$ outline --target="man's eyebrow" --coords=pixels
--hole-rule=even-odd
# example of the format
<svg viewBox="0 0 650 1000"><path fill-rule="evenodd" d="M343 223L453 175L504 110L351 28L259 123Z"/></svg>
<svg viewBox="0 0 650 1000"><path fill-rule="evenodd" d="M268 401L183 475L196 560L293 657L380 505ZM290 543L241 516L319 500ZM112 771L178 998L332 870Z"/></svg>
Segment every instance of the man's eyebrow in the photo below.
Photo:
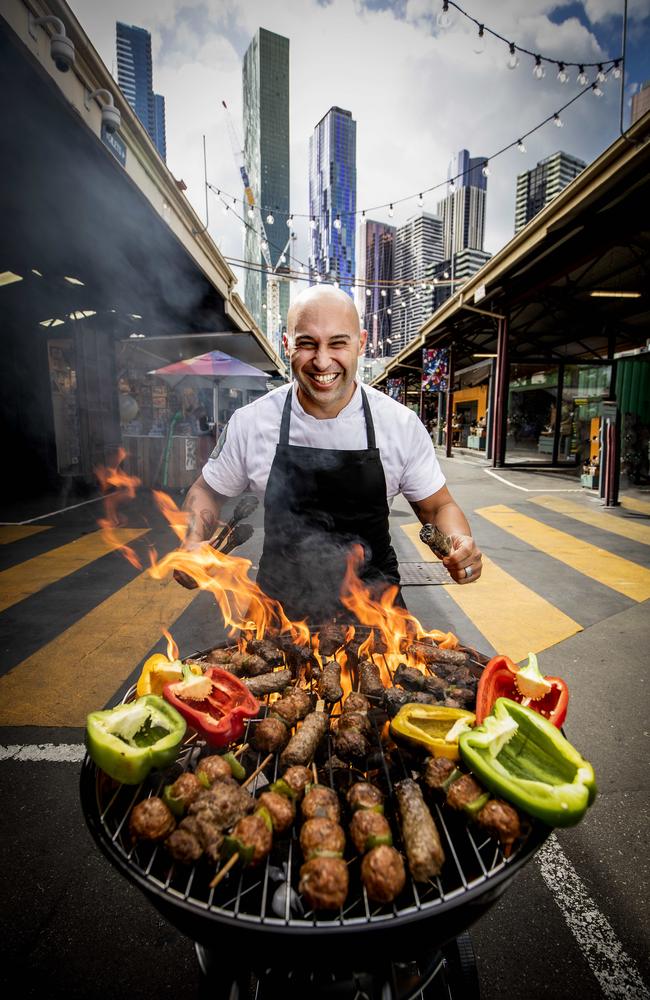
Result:
<svg viewBox="0 0 650 1000"><path fill-rule="evenodd" d="M344 339L348 340L352 339L352 335L347 332L339 332L330 335L327 339L330 341L338 339ZM293 340L306 339L313 340L315 335L305 332L300 332L296 331L293 335Z"/></svg>

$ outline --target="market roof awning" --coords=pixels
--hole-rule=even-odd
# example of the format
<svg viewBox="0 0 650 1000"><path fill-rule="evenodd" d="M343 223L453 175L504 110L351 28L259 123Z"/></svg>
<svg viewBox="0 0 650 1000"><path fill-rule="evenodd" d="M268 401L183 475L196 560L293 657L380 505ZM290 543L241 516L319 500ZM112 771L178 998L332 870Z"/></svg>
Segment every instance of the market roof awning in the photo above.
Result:
<svg viewBox="0 0 650 1000"><path fill-rule="evenodd" d="M646 208L650 200L650 112L645 115L588 167L452 297L441 305L416 336L373 382L408 373L411 366L421 366L421 349L453 344L456 367L471 365L478 354L496 352L498 318L508 317L510 362L552 363L562 361L586 361L611 357L615 352L644 347L650 334L650 299L648 279L650 272L650 219Z"/></svg>

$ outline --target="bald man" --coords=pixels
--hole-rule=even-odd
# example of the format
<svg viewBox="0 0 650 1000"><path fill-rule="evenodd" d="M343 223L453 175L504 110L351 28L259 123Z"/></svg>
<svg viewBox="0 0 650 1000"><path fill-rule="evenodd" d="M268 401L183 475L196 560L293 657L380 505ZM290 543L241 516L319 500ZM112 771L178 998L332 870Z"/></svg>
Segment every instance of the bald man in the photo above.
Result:
<svg viewBox="0 0 650 1000"><path fill-rule="evenodd" d="M434 523L453 540L453 553L443 561L452 578L460 585L476 581L481 573L481 555L474 542L466 518L447 489L430 436L415 413L384 394L357 381L357 368L368 334L360 330L358 314L349 295L330 286L313 286L301 293L288 311L286 344L294 380L235 412L183 505L191 513L185 547L192 547L213 535L223 502L248 490L264 498L264 546L256 580L264 591L281 602L289 618L318 624L338 614L349 618L338 601L349 552L354 542L363 546L364 558L361 575L377 596L390 584L399 584L398 564L389 533L389 500L402 492L422 523ZM179 574L177 580L187 586L191 581Z"/></svg>

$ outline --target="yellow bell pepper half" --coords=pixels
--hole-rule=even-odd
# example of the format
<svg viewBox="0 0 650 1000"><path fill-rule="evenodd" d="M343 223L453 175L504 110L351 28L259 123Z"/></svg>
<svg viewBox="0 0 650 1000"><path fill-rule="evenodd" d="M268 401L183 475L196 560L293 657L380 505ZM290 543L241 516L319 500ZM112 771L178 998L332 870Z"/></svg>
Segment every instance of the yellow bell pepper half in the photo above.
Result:
<svg viewBox="0 0 650 1000"><path fill-rule="evenodd" d="M169 683L183 680L182 664L180 660L170 661L163 653L155 653L146 660L137 683L136 691L139 698L149 694L162 695L164 686ZM190 664L190 670L197 675L202 673L201 667L197 664Z"/></svg>

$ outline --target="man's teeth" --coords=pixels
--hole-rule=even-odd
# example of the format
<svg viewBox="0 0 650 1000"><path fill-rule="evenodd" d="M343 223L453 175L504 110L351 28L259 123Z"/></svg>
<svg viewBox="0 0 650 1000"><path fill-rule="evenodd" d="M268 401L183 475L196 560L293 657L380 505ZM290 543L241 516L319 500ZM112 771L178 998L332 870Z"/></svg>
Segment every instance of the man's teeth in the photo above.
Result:
<svg viewBox="0 0 650 1000"><path fill-rule="evenodd" d="M321 384L328 384L334 381L338 373L334 373L330 374L326 374L320 375L316 374L312 374L312 378Z"/></svg>

